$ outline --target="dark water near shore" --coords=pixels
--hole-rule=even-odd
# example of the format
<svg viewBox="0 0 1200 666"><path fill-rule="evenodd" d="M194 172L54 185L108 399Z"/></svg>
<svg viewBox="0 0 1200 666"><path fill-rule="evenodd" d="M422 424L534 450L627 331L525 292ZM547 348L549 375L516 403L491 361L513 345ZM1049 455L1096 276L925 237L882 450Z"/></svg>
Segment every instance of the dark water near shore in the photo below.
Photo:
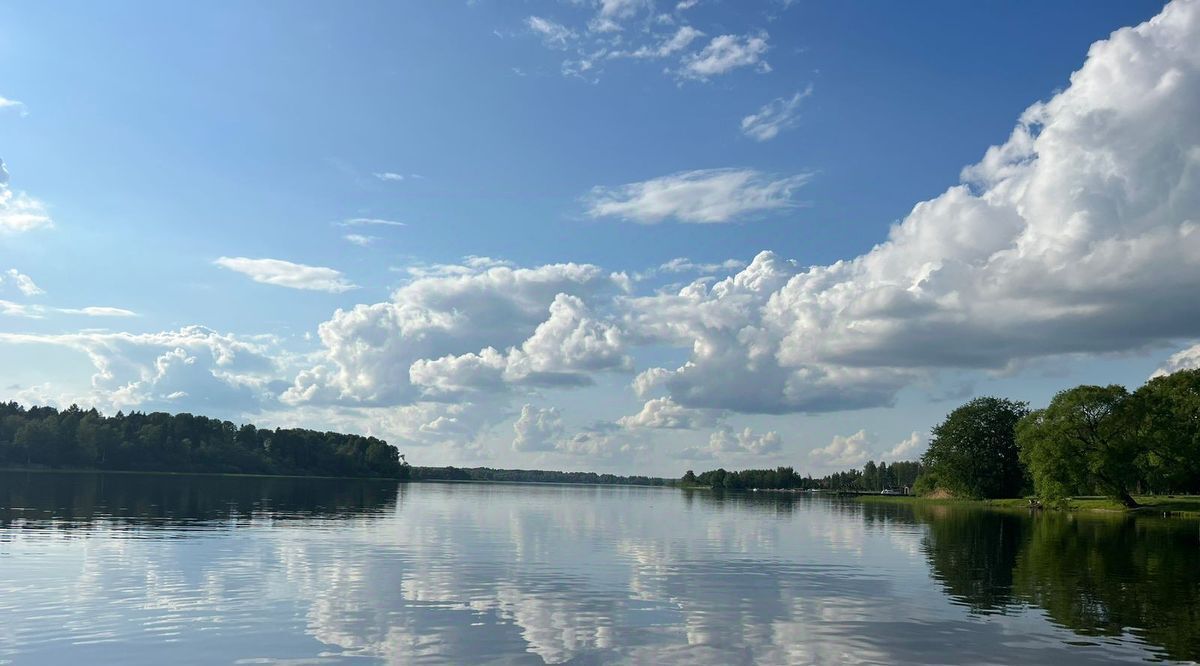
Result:
<svg viewBox="0 0 1200 666"><path fill-rule="evenodd" d="M400 484L364 481L0 472L0 664L326 663L819 664L1071 664L1200 660L1200 521L1140 517L1006 513L961 508L870 505L770 494L720 496L672 489L490 484Z"/></svg>

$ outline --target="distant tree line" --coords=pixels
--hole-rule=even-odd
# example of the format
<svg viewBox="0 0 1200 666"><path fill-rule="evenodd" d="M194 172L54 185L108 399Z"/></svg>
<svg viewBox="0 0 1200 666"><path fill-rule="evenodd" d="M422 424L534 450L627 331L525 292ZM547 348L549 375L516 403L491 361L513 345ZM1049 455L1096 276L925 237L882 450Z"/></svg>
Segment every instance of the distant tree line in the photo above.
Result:
<svg viewBox="0 0 1200 666"><path fill-rule="evenodd" d="M888 490L911 490L923 469L919 461L897 461L889 465L883 460L877 464L873 461L868 461L862 470L850 470L829 475L818 480L817 488L836 491L847 490L870 492Z"/></svg>
<svg viewBox="0 0 1200 666"><path fill-rule="evenodd" d="M107 418L94 409L84 410L74 405L61 411L51 407L24 407L14 402L0 403L0 466L162 471L409 478L409 466L395 447L378 438L303 429L264 429L188 414L121 412Z"/></svg>
<svg viewBox="0 0 1200 666"><path fill-rule="evenodd" d="M657 486L667 485L670 481L662 478L642 476L623 476L590 472L571 472L540 470L500 469L483 467L471 468L450 467L412 467L411 478L415 480L441 480L519 482L560 483L613 485L634 485Z"/></svg>
<svg viewBox="0 0 1200 666"><path fill-rule="evenodd" d="M930 446L922 460L928 472L916 484L921 492L943 491L956 496L979 498L1014 497L1032 492L1044 500L1055 502L1079 495L1103 495L1135 508L1134 494L1179 494L1200 492L1200 370L1187 370L1151 379L1132 393L1120 385L1098 386L1084 385L1059 392L1045 408L1031 411L1026 403L991 397L974 399L950 413L934 430Z"/></svg>
<svg viewBox="0 0 1200 666"><path fill-rule="evenodd" d="M749 489L772 490L814 490L876 492L888 489L902 489L912 487L921 472L921 463L913 461L900 461L888 465L884 460L877 463L869 460L861 471L857 469L839 472L818 478L800 475L791 467L780 466L774 469L751 469L736 471L728 471L722 468L704 472L698 475L689 469L678 482L684 486L704 486L718 489L741 490Z"/></svg>

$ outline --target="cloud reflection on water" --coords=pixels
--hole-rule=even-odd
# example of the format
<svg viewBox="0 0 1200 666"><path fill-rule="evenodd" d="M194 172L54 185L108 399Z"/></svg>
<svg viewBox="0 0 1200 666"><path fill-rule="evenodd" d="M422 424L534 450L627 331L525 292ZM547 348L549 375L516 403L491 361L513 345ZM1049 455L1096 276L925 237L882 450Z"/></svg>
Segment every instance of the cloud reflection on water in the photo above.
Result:
<svg viewBox="0 0 1200 666"><path fill-rule="evenodd" d="M629 663L694 664L925 663L935 654L955 663L1093 663L1200 655L1192 636L1182 630L1136 630L1130 634L1063 621L1076 601L1047 563L1070 549L1069 557L1093 554L1108 532L1031 522L1028 517L915 511L773 495L718 495L661 489L469 484L420 484L364 488L357 482L243 480L234 485L167 477L139 477L141 485L77 477L49 483L0 485L0 614L13 619L0 633L0 658L69 659L87 646L89 658L148 663L194 653L225 661L364 657L386 663ZM1146 557L1177 574L1183 560L1173 553L1192 547L1172 531L1114 528L1136 554L1115 562L1114 590L1144 569ZM1196 612L1199 593L1184 589L1169 600L1185 612ZM1127 621L1176 622L1180 616L1123 614ZM1149 608L1162 592L1149 579L1140 592ZM1093 598L1111 604L1114 598L1093 583ZM1079 635L1092 635L1093 648L1072 646ZM1058 547L1054 534L1075 535Z"/></svg>

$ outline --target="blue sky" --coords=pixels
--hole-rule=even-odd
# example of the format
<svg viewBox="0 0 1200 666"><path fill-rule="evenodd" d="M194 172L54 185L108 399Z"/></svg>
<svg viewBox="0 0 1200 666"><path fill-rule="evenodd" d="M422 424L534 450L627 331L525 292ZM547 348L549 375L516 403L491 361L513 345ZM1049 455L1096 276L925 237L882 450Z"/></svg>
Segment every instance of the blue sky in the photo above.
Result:
<svg viewBox="0 0 1200 666"><path fill-rule="evenodd" d="M993 392L1042 404L1058 389L1082 382L1138 384L1158 368L1193 362L1200 315L1186 297L1196 286L1197 156L1196 2L931 3L663 2L624 0L503 3L483 0L467 3L9 3L0 8L0 151L8 176L0 191L0 376L8 400L119 409L191 411L243 421L370 432L400 445L417 462L676 473L688 467L790 464L813 472L919 454L930 426L965 398Z"/></svg>

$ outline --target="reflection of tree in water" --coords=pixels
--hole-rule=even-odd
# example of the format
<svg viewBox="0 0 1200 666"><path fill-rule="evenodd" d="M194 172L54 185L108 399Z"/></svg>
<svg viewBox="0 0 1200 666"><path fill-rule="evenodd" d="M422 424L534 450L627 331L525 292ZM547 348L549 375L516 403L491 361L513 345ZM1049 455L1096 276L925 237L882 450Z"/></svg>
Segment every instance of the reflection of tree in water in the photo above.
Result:
<svg viewBox="0 0 1200 666"><path fill-rule="evenodd" d="M1013 572L1020 550L1028 539L1029 520L1019 515L989 511L957 510L942 506L920 508L917 514L929 520L929 531L922 545L934 574L952 599L967 606L972 612L981 614L1004 613L1013 603Z"/></svg>
<svg viewBox="0 0 1200 666"><path fill-rule="evenodd" d="M1049 512L1037 516L945 506L913 506L911 519L928 525L923 545L932 573L952 599L967 606L974 613L1002 613L1024 603L1043 609L1050 620L1081 635L1116 637L1132 635L1159 650L1159 657L1200 661L1200 525L1190 520L1075 515Z"/></svg>
<svg viewBox="0 0 1200 666"><path fill-rule="evenodd" d="M715 511L732 510L751 510L777 514L790 514L794 512L797 502L812 501L807 496L788 492L765 491L709 490L682 489L686 504L690 505L697 501L706 509Z"/></svg>
<svg viewBox="0 0 1200 666"><path fill-rule="evenodd" d="M1086 636L1119 636L1129 632L1148 643L1162 648L1161 657L1200 661L1200 526L1194 521L1123 517L1113 518L1051 514L1035 520L1029 545L1020 555L1014 576L1016 590L1023 599L1044 609L1052 620Z"/></svg>
<svg viewBox="0 0 1200 666"><path fill-rule="evenodd" d="M97 522L141 527L197 525L215 521L246 520L256 517L282 518L344 518L393 510L401 484L393 481L267 477L96 473L0 472L0 527L56 528L61 529L86 528Z"/></svg>

